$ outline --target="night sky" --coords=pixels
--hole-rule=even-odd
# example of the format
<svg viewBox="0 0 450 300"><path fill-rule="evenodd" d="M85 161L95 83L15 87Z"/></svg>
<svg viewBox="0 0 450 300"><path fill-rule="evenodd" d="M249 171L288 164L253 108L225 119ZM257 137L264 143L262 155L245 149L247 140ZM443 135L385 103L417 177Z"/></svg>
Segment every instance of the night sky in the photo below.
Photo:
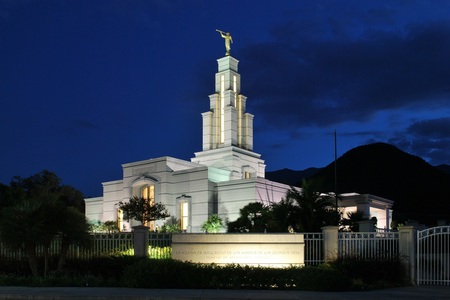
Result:
<svg viewBox="0 0 450 300"><path fill-rule="evenodd" d="M231 46L231 55L240 61L239 70L242 79L241 92L248 98L247 111L255 115L255 152L262 154L269 171L285 168L301 170L311 167L324 167L334 160L334 131L337 131L338 156L357 146L374 142L390 143L435 165L450 163L450 1L358 1L265 1L259 0L195 1L29 0L0 0L0 182L8 185L13 176L27 177L46 169L56 173L63 182L80 190L87 196L101 196L101 182L122 179L121 164L163 156L170 156L187 160L202 148L202 128L201 113L209 110L209 95L214 93L214 77L217 70L217 59L225 55L224 41L215 29L230 31L234 42Z"/></svg>

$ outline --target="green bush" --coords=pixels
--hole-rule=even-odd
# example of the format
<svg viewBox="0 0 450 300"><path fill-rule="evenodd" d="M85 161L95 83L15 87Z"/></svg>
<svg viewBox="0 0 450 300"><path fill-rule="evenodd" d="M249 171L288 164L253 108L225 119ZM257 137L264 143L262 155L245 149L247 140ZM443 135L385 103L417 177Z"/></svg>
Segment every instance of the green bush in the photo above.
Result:
<svg viewBox="0 0 450 300"><path fill-rule="evenodd" d="M197 264L167 259L138 258L131 256L107 256L88 259L68 259L66 267L63 272L50 274L46 277L31 277L26 261L19 261L0 259L0 285L45 286L104 286L142 288L156 288L239 289L294 289L314 291L328 291L355 290L392 287L408 284L406 271L400 258L385 260L366 260L354 258L339 259L333 262L317 266L278 268L256 267L236 265Z"/></svg>
<svg viewBox="0 0 450 300"><path fill-rule="evenodd" d="M354 289L367 289L403 286L409 284L408 275L402 258L399 255L398 257L387 259L371 259L371 260L353 257L349 258L340 258L330 263L330 267L331 267L342 272L344 276L351 279L353 283L352 285Z"/></svg>
<svg viewBox="0 0 450 300"><path fill-rule="evenodd" d="M183 288L236 289L294 289L327 291L344 290L350 289L350 280L346 279L339 271L330 267L305 267L273 268L242 266L233 264L224 266L201 264L196 264L171 260L162 260L142 259L129 266L125 271L123 281L125 286L137 288Z"/></svg>

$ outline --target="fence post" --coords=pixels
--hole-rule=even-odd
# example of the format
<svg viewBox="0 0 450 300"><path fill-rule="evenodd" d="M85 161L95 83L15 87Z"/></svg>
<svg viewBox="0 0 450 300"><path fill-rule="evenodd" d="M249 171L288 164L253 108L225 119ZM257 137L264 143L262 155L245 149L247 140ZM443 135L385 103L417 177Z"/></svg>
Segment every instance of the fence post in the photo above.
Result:
<svg viewBox="0 0 450 300"><path fill-rule="evenodd" d="M405 258L405 266L406 264L408 274L411 280L411 282L415 282L416 266L416 237L417 231L416 227L412 226L400 226L399 229L399 252L401 256Z"/></svg>
<svg viewBox="0 0 450 300"><path fill-rule="evenodd" d="M324 226L326 227L322 227L323 239L324 263L325 262L327 262L335 260L338 256L338 226Z"/></svg>
<svg viewBox="0 0 450 300"><path fill-rule="evenodd" d="M149 235L149 227L140 225L133 227L134 233L133 237L134 243L134 256L139 257L148 257Z"/></svg>

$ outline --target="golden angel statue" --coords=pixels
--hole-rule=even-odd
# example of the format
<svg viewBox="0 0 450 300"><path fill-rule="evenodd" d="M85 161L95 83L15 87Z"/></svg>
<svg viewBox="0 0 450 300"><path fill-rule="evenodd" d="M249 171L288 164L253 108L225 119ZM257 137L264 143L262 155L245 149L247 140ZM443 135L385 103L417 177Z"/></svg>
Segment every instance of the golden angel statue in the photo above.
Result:
<svg viewBox="0 0 450 300"><path fill-rule="evenodd" d="M224 38L225 42L226 54L227 57L228 55L229 57L231 48L230 43L233 43L232 37L229 32L225 32L216 29L216 31L220 33L222 38Z"/></svg>

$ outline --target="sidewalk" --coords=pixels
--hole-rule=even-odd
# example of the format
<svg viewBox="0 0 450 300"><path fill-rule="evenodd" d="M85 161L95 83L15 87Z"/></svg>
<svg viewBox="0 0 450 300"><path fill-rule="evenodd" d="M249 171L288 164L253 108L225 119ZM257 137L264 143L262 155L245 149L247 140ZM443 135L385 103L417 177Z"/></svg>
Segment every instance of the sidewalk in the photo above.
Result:
<svg viewBox="0 0 450 300"><path fill-rule="evenodd" d="M153 299L227 299L299 299L303 300L314 299L343 299L341 300L361 299L367 300L378 299L450 299L450 287L437 286L435 287L409 287L359 292L317 292L295 291L273 290L228 290L174 289L140 289L118 288L97 288L93 287L79 288L43 288L21 287L0 287L0 300L39 299L50 299L57 300L62 299L79 300L108 300L129 299L127 300L142 299L148 300Z"/></svg>

